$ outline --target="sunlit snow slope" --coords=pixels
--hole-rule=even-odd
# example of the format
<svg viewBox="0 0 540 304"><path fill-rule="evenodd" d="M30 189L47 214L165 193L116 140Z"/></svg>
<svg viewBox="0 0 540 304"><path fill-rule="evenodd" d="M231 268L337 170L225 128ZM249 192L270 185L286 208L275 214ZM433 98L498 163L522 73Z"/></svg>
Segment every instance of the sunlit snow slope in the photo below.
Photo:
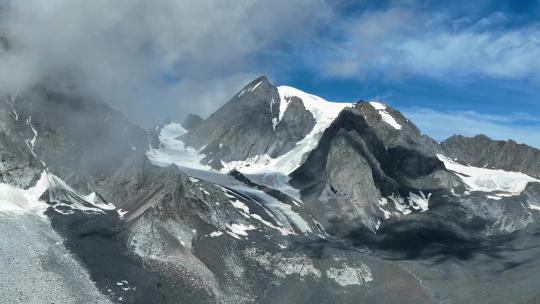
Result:
<svg viewBox="0 0 540 304"><path fill-rule="evenodd" d="M540 180L531 177L521 172L513 172L469 166L462 165L440 154L438 156L448 170L455 172L469 188L472 191L490 192L499 191L506 192L512 195L517 195L521 193L529 182L540 182Z"/></svg>

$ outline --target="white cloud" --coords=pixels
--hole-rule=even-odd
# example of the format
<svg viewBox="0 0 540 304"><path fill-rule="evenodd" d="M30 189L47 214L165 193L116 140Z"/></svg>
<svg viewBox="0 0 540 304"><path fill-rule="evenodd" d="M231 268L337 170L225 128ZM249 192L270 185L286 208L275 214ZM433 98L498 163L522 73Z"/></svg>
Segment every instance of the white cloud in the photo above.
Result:
<svg viewBox="0 0 540 304"><path fill-rule="evenodd" d="M315 30L331 17L332 11L324 0L298 0L273 2L261 0L144 0L122 1L100 0L9 0L1 2L4 11L0 30L7 34L12 50L0 54L0 93L23 88L47 77L56 77L59 72L79 80L89 92L93 92L122 110L137 111L137 93L142 92L147 95L156 94L168 99L164 104L180 103L173 110L181 108L186 112L198 111L201 103L207 103L210 98L218 96L214 93L206 94L203 90L212 90L220 79L231 86L231 90L235 90L243 84L232 81L245 81L245 75L264 71L265 67L258 66L258 56L270 53L282 44L299 44L308 40ZM178 95L160 93L164 86L159 80L163 74L173 74L179 80L178 88L165 88L169 93L177 91ZM167 115L174 108L161 107L162 101L156 98L153 110ZM143 116L144 112L139 110L137 117ZM198 96L203 99L190 100Z"/></svg>
<svg viewBox="0 0 540 304"><path fill-rule="evenodd" d="M443 76L448 77L454 76L459 77L475 75L499 78L520 79L537 79L540 75L540 29L534 28L528 28L500 33L487 32L483 33L465 32L453 33L441 32L430 36L404 41L398 49L403 53L403 64L413 73L435 77Z"/></svg>
<svg viewBox="0 0 540 304"><path fill-rule="evenodd" d="M454 19L450 16L431 11L423 12L412 6L395 6L386 10L378 11L369 10L360 16L342 21L338 27L345 42L342 39L318 54L324 59L316 58L312 61L321 73L331 77L352 77L379 76L392 78L407 75L417 75L443 79L452 79L458 77L476 76L509 79L526 79L536 81L540 81L540 24L530 24L518 28L504 27L510 18L500 12L475 20L467 18Z"/></svg>
<svg viewBox="0 0 540 304"><path fill-rule="evenodd" d="M319 68L319 72L328 76L362 77L372 73L377 73L389 66L395 67L400 65L397 51L393 48L404 38L415 31L413 24L416 17L415 11L402 8L392 8L385 11L370 11L357 18L337 22L336 27L345 40L334 43L330 41L324 41L320 46L321 50L310 63Z"/></svg>
<svg viewBox="0 0 540 304"><path fill-rule="evenodd" d="M540 31L537 25L511 29L489 30L508 22L508 17L500 12L477 20L469 18L453 19L444 14L422 13L412 5L395 5L385 10L369 10L353 19L337 15L327 0L266 1L262 0L142 0L122 1L100 0L0 0L5 12L0 20L0 32L6 33L10 40L11 52L0 52L0 93L21 89L46 77L78 79L84 88L143 123L154 122L166 116L177 119L190 112L207 115L223 103L247 82L260 74L267 74L277 66L274 57L285 56L288 60L305 58L317 73L329 76L356 77L372 75L395 78L410 74L451 79L473 75L506 78L536 79L540 74ZM177 83L163 83L163 74L171 75ZM321 37L335 37L338 32L339 42ZM298 61L288 63L294 66L307 63ZM332 35L319 35L322 28ZM283 52L284 44L293 54Z"/></svg>
<svg viewBox="0 0 540 304"><path fill-rule="evenodd" d="M479 134L484 134L494 139L501 140L506 140L511 139L518 142L527 144L535 147L540 148L540 119L523 113L510 113L507 115L494 115L482 114L470 111L466 112L443 112L430 109L411 109L403 111L404 115L413 121L424 133L437 140L441 141L452 135L457 134L467 136L473 136Z"/></svg>
<svg viewBox="0 0 540 304"><path fill-rule="evenodd" d="M218 109L218 107L225 103L245 85L260 75L249 73L236 73L232 75L212 78L208 77L203 81L198 81L187 78L172 86L168 86L148 92L147 96L138 98L138 106L133 109L126 105L124 112L138 121L160 121L167 118L174 119L183 119L182 115L186 113L195 113L205 118ZM160 111L156 111L155 106L160 107Z"/></svg>

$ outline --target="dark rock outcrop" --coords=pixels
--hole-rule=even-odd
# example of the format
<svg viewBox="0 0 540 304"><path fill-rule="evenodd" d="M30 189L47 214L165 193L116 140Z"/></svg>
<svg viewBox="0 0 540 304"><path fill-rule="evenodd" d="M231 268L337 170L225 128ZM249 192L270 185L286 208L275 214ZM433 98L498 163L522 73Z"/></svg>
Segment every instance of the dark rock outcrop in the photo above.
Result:
<svg viewBox="0 0 540 304"><path fill-rule="evenodd" d="M188 131L193 131L199 127L204 121L200 116L194 114L190 114L186 116L186 117L181 123L184 128Z"/></svg>
<svg viewBox="0 0 540 304"><path fill-rule="evenodd" d="M361 224L374 231L384 218L383 212L380 208L380 199L386 197L394 197L406 205L415 208L411 199L407 200L410 195L418 195L424 199L433 191L448 190L461 184L459 180L445 170L443 163L436 158L437 144L421 134L415 126L404 118L397 111L389 109L402 127L398 130L382 121L376 109L370 103L358 103L354 109L345 109L324 133L316 149L311 152L304 163L292 175L292 184L301 189L304 202L311 209L323 226L337 234L345 233Z"/></svg>
<svg viewBox="0 0 540 304"><path fill-rule="evenodd" d="M6 96L0 104L0 182L12 184L24 188L31 186L37 179L40 173L43 168L43 164L33 155L30 149L32 145L32 139L34 135L26 117L21 116L17 111L14 104L17 99L17 96Z"/></svg>
<svg viewBox="0 0 540 304"><path fill-rule="evenodd" d="M478 135L474 137L466 137L459 135L455 135L442 142L441 145L445 155L460 163L473 166L500 169L508 171L515 171L524 173L536 178L540 177L540 150L523 144L519 144L512 140L504 141L494 140L484 135Z"/></svg>

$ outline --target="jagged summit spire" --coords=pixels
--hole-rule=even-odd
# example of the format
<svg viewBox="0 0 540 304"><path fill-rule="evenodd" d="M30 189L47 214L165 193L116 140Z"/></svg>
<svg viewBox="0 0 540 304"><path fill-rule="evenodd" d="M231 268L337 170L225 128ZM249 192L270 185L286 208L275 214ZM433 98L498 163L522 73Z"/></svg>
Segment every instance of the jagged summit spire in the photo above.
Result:
<svg viewBox="0 0 540 304"><path fill-rule="evenodd" d="M261 82L262 82L272 85L272 84L269 80L266 75L262 75L260 76L251 82L250 84L255 84Z"/></svg>
<svg viewBox="0 0 540 304"><path fill-rule="evenodd" d="M257 78L246 85L242 88L238 94L236 94L237 97L241 97L245 95L247 93L251 93L257 90L258 91L262 90L267 91L271 91L276 90L276 87L269 81L267 77L263 75Z"/></svg>

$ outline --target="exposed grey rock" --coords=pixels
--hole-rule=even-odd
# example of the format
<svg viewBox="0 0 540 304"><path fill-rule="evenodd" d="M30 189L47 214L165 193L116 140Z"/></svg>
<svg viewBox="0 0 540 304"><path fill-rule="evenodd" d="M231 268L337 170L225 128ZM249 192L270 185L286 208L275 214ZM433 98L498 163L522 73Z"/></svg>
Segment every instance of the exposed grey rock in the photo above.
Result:
<svg viewBox="0 0 540 304"><path fill-rule="evenodd" d="M275 128L274 138L279 139L275 143L275 150L280 152L270 153L270 157L276 157L289 151L295 147L297 142L305 137L313 128L316 122L313 116L305 107L302 100L297 97L290 97L287 108L284 113L282 118L277 124Z"/></svg>
<svg viewBox="0 0 540 304"><path fill-rule="evenodd" d="M452 174L446 171L443 164L436 157L438 147L434 141L420 134L417 128L405 119L396 111L387 108L402 125L402 129L398 130L381 121L379 113L368 103L360 103L353 109L344 109L333 123L324 133L316 149L310 153L306 160L292 175L292 184L302 189L303 202L317 215L317 219L328 229L340 235L361 224L375 231L384 217L379 200L388 197L405 198L404 204L410 206L413 201L407 199L411 194L425 196L434 191L447 190L460 186L461 182Z"/></svg>
<svg viewBox="0 0 540 304"><path fill-rule="evenodd" d="M266 78L262 77L249 84L239 93L212 115L194 132L188 133L181 138L185 143L197 149L203 148L201 152L208 156L203 160L217 169L221 167L221 160L225 161L242 160L267 152L270 144L268 139L272 137L272 114L271 109L272 99L279 102L279 95L276 88L270 84Z"/></svg>
<svg viewBox="0 0 540 304"><path fill-rule="evenodd" d="M525 189L522 193L522 196L526 199L528 204L532 204L538 206L540 206L540 183L528 183Z"/></svg>
<svg viewBox="0 0 540 304"><path fill-rule="evenodd" d="M6 119L2 121L4 130L0 136L10 152L2 154L4 159L10 159L10 153L19 153L23 157L18 157L20 164L11 164L12 167L20 167L29 164L40 172L46 166L53 173L65 180L69 181L71 185L86 194L92 189L96 190L107 189L110 184L109 179L120 166L134 158L143 157L149 144L149 133L126 119L122 114L91 98L45 86L40 86L26 92L21 92L12 104L5 104L1 113ZM15 112L18 119L12 118Z"/></svg>
<svg viewBox="0 0 540 304"><path fill-rule="evenodd" d="M10 46L9 41L6 36L2 35L0 37L0 51L8 51L10 50Z"/></svg>
<svg viewBox="0 0 540 304"><path fill-rule="evenodd" d="M274 124L278 117L279 113L280 96L276 88L264 77L260 77L246 86L228 102L208 118L195 130L186 134L181 138L186 144L195 148L207 156L202 161L218 169L222 167L221 161L227 162L243 160L260 155L266 154L272 157L276 157L290 151L298 141L311 131L315 123L314 119L310 112L306 110L300 99L294 98L274 130Z"/></svg>
<svg viewBox="0 0 540 304"><path fill-rule="evenodd" d="M432 139L428 136L423 134L417 127L397 110L386 105L385 111L389 113L396 122L400 125L402 129L398 130L386 123L378 111L371 103L361 101L356 104L355 109L361 113L365 119L367 125L371 127L373 131L384 143L387 148L398 147L402 147L411 150L415 150L426 156L436 156L436 153L441 150L437 142Z"/></svg>
<svg viewBox="0 0 540 304"><path fill-rule="evenodd" d="M483 167L501 169L508 171L513 171L522 172L536 178L540 177L540 150L523 144L519 144L512 140L504 141L493 140L484 135L478 135L474 137L466 137L458 135L454 135L441 143L441 146L444 151L445 155L463 164L479 167Z"/></svg>
<svg viewBox="0 0 540 304"><path fill-rule="evenodd" d="M153 149L157 149L160 147L160 143L159 136L161 132L162 129L167 125L172 123L172 119L167 119L155 126L148 131L149 133L149 139L150 145Z"/></svg>
<svg viewBox="0 0 540 304"><path fill-rule="evenodd" d="M182 122L182 126L188 131L192 131L199 127L203 122L204 121L200 116L193 114L189 114Z"/></svg>
<svg viewBox="0 0 540 304"><path fill-rule="evenodd" d="M358 153L348 141L353 135L340 131L335 136L328 153L325 171L328 177L327 184L331 189L325 189L323 195L329 198L334 197L336 199L329 199L323 203L327 215L330 211L329 221L341 222L345 226L353 226L357 225L359 220L365 225L369 227L378 227L377 221L380 210L377 208L379 199L381 195L373 178L372 170L370 164L361 153ZM360 145L364 144L361 138L357 138ZM361 174L351 174L351 171L359 172Z"/></svg>
<svg viewBox="0 0 540 304"><path fill-rule="evenodd" d="M24 117L20 117L10 102L12 96L5 98L5 102L0 102L0 182L4 182L18 186L23 188L27 188L37 180L39 174L44 167L31 153L29 146L34 135L29 125Z"/></svg>

